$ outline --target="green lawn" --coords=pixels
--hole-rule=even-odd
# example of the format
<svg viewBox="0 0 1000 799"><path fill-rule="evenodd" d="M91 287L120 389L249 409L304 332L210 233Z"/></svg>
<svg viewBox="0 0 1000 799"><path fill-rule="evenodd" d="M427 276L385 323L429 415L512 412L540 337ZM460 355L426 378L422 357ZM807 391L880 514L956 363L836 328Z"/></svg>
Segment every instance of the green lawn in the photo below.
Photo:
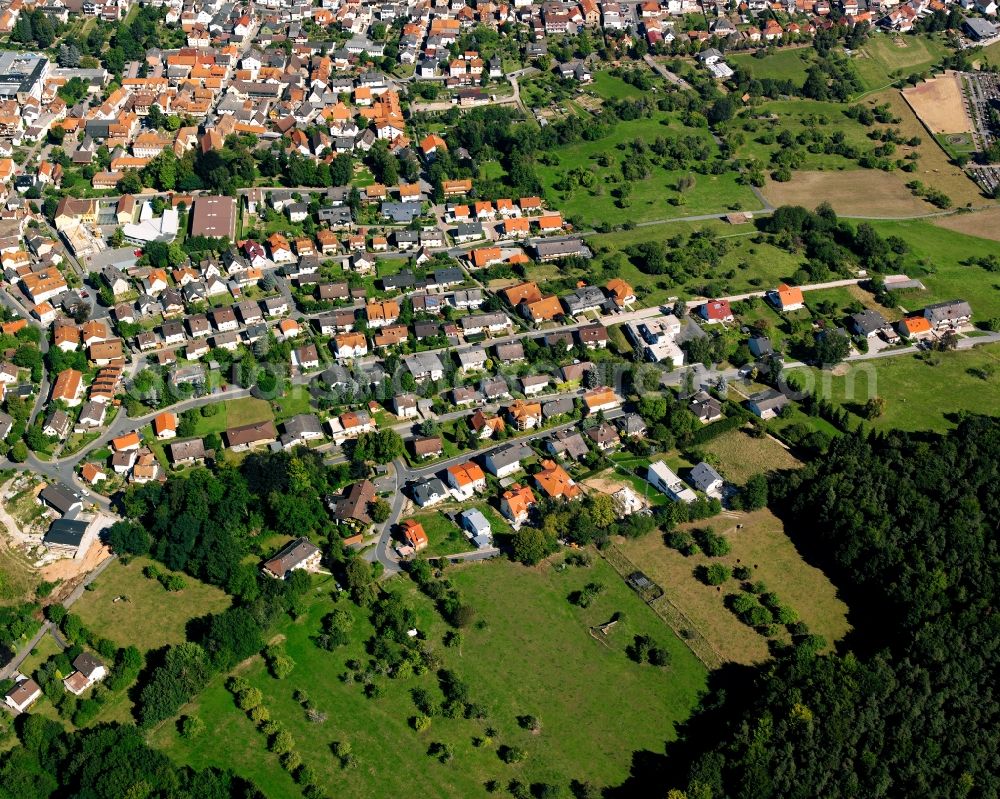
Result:
<svg viewBox="0 0 1000 799"><path fill-rule="evenodd" d="M854 56L853 64L868 91L878 90L890 85L900 78L915 73L925 71L940 61L949 48L943 39L918 34L901 36L887 34L872 36Z"/></svg>
<svg viewBox="0 0 1000 799"><path fill-rule="evenodd" d="M653 166L648 177L632 182L628 207L620 207L611 191L622 182L621 163L629 154L617 147L642 138L649 145L657 136L676 137L690 135L710 139L708 128L690 128L683 125L676 114L657 113L654 117L618 123L609 135L594 141L581 141L558 149L559 165L537 164L536 172L556 205L566 216L578 217L584 224L639 222L723 212L737 206L745 210L757 210L761 205L748 187L739 185L733 172L717 175L703 175ZM594 174L597 179L592 187L575 186L570 189L556 190L564 175L577 169ZM679 180L691 174L696 184L681 194L675 188ZM611 166L603 167L596 162L601 154L611 155ZM682 204L672 205L667 199L680 197Z"/></svg>
<svg viewBox="0 0 1000 799"><path fill-rule="evenodd" d="M901 355L874 362L854 364L844 376L834 376L827 372L814 374L818 393L854 412L861 408L870 396L877 395L885 399L885 413L871 424L877 429L932 430L940 431L954 426L954 419L947 417L960 411L982 413L995 415L1000 407L1000 345L985 345L970 351L954 352L932 355L935 365L925 362L914 355ZM976 376L985 368L984 376Z"/></svg>
<svg viewBox="0 0 1000 799"><path fill-rule="evenodd" d="M813 61L812 57L813 49L808 47L795 49L778 49L763 58L759 58L749 53L742 53L727 55L727 60L733 65L740 65L750 70L755 78L761 79L790 80L799 86L803 85L809 64Z"/></svg>
<svg viewBox="0 0 1000 799"><path fill-rule="evenodd" d="M599 70L593 74L592 88L603 98L612 99L635 98L645 96L647 92L628 83L624 80L614 75L609 70ZM632 66L641 69L645 69L644 64L638 63Z"/></svg>
<svg viewBox="0 0 1000 799"><path fill-rule="evenodd" d="M902 294L902 305L909 310L919 309L928 304L955 299L967 299L972 306L975 322L1000 316L1000 278L976 266L963 265L961 261L997 253L997 242L960 233L942 228L926 221L913 221L873 222L873 226L882 234L899 236L907 242L911 251L905 258L905 271L912 277L918 278L926 285L927 291L910 292Z"/></svg>
<svg viewBox="0 0 1000 799"><path fill-rule="evenodd" d="M440 645L445 626L429 603L401 578L392 583L411 597L418 614L417 626L446 668L454 669L470 688L471 699L486 706L488 717L483 721L434 717L430 729L418 735L407 724L416 711L409 692L418 686L438 693L432 673L387 682L383 698L366 700L360 685L340 681L346 659L367 659L361 643L372 631L358 610L352 645L332 653L318 649L311 640L331 603L320 597L299 621L287 626L285 648L297 665L289 678L280 683L268 676L258 660L242 673L264 692L266 707L292 732L298 750L330 795L469 797L483 795L484 780L556 783L565 792L571 779L589 780L601 785L619 785L628 775L634 752L662 752L664 741L675 737L675 725L687 717L705 683L706 671L688 650L599 557L590 568L555 571L547 564L531 570L502 560L448 569L451 580L476 609L481 624L465 631L459 649ZM300 790L265 749L265 742L216 678L184 713L196 713L208 724L206 734L194 742L181 740L172 721L152 732L151 741L179 760L197 767L223 765L254 779L271 799L300 797ZM671 652L672 664L666 671L630 662L623 650L637 632L647 632ZM572 607L565 597L593 580L607 587L587 611ZM350 741L358 767L342 771L329 750L333 741ZM318 710L329 715L325 722L311 725L293 695L294 690L306 690ZM606 621L617 610L625 614L605 644L591 637L588 627ZM523 748L529 756L517 765L503 765L495 751L500 744ZM454 747L455 759L446 766L426 754L430 743L442 741ZM520 729L515 717L531 713L542 721L540 735ZM471 742L489 726L498 732L492 744L478 749Z"/></svg>
<svg viewBox="0 0 1000 799"><path fill-rule="evenodd" d="M167 592L159 581L146 578L142 569L152 561L145 558L134 558L126 566L119 561L114 562L94 581L95 590L87 591L71 610L80 616L86 626L99 636L106 637L120 645L133 644L144 652L186 640L186 626L191 619L224 610L231 603L225 592L185 575L186 588L178 592ZM162 572L166 567L156 564ZM116 602L117 597L127 597Z"/></svg>
<svg viewBox="0 0 1000 799"><path fill-rule="evenodd" d="M427 557L450 555L468 551L475 548L471 541L467 539L464 532L443 513L439 511L423 512L411 517L421 524L428 537Z"/></svg>
<svg viewBox="0 0 1000 799"><path fill-rule="evenodd" d="M271 419L273 415L270 405L266 400L248 397L239 399L225 401L222 405L222 409L213 416L198 416L195 436L202 437L212 432L221 433L231 427L255 423Z"/></svg>

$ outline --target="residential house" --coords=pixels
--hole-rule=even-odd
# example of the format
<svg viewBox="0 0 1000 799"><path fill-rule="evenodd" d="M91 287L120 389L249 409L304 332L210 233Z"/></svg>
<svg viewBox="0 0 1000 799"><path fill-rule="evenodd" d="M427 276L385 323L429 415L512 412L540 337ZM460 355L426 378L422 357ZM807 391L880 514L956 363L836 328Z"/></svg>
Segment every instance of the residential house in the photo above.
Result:
<svg viewBox="0 0 1000 799"><path fill-rule="evenodd" d="M573 499L581 495L581 489L569 475L561 465L551 460L542 460L541 469L532 476L536 485L543 495L553 499Z"/></svg>
<svg viewBox="0 0 1000 799"><path fill-rule="evenodd" d="M74 659L72 665L76 670L63 680L66 690L79 697L90 687L105 678L108 673L107 669L101 661L89 652L83 652Z"/></svg>
<svg viewBox="0 0 1000 799"><path fill-rule="evenodd" d="M767 389L751 395L747 401L748 408L761 419L770 419L776 417L784 408L790 404L790 400L782 393L773 389Z"/></svg>
<svg viewBox="0 0 1000 799"><path fill-rule="evenodd" d="M501 496L500 510L503 516L516 528L528 520L530 510L536 505L536 499L530 487L515 484Z"/></svg>
<svg viewBox="0 0 1000 799"><path fill-rule="evenodd" d="M697 496L693 490L685 485L675 473L662 461L655 461L648 466L646 480L654 487L672 499L679 502L691 503L697 500Z"/></svg>
<svg viewBox="0 0 1000 799"><path fill-rule="evenodd" d="M532 450L525 444L521 442L511 442L489 451L483 458L485 469L500 480L515 473L522 468L522 461L532 457Z"/></svg>
<svg viewBox="0 0 1000 799"><path fill-rule="evenodd" d="M434 506L446 500L449 496L448 490L444 483L437 476L431 476L417 482L411 486L411 492L414 502L421 508Z"/></svg>
<svg viewBox="0 0 1000 799"><path fill-rule="evenodd" d="M320 567L322 555L321 550L305 537L300 537L285 546L269 560L263 564L262 572L266 575L276 579L285 580L294 570L303 570L315 573Z"/></svg>
<svg viewBox="0 0 1000 799"><path fill-rule="evenodd" d="M276 429L272 421L268 420L261 422L248 424L230 428L224 434L227 446L234 452L240 452L267 445L277 440L278 436Z"/></svg>
<svg viewBox="0 0 1000 799"><path fill-rule="evenodd" d="M691 485L708 496L721 499L724 480L720 474L711 466L704 462L699 462L692 470L689 476L688 480Z"/></svg>

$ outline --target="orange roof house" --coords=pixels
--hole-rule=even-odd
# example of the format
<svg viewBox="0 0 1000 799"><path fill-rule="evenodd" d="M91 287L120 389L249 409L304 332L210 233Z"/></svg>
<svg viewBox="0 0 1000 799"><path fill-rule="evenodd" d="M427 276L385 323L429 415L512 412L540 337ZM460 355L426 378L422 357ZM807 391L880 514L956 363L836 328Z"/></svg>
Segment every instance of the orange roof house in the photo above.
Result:
<svg viewBox="0 0 1000 799"><path fill-rule="evenodd" d="M428 537L421 524L413 519L407 519L400 523L401 531L405 540L415 551L419 551L425 548L428 544Z"/></svg>
<svg viewBox="0 0 1000 799"><path fill-rule="evenodd" d="M469 255L473 265L476 268L483 268L496 261L501 260L501 251L499 247L487 247L470 251Z"/></svg>
<svg viewBox="0 0 1000 799"><path fill-rule="evenodd" d="M541 462L542 470L532 476L540 490L547 496L551 498L559 498L572 499L580 495L581 489L572 479L562 466L551 460L545 460Z"/></svg>
<svg viewBox="0 0 1000 799"><path fill-rule="evenodd" d="M485 474L480 466L471 461L448 467L447 471L450 477L450 482L458 488L463 488L470 485L474 485L485 480Z"/></svg>
<svg viewBox="0 0 1000 799"><path fill-rule="evenodd" d="M178 421L176 414L169 412L165 412L156 416L153 420L153 430L157 438L164 438L176 436Z"/></svg>
<svg viewBox="0 0 1000 799"><path fill-rule="evenodd" d="M614 302L620 307L635 301L636 297L633 288L626 282L619 278L613 278L604 286L611 296Z"/></svg>
<svg viewBox="0 0 1000 799"><path fill-rule="evenodd" d="M438 150L447 151L447 145L441 136L434 134L430 134L420 142L421 149L425 155L430 155Z"/></svg>
<svg viewBox="0 0 1000 799"><path fill-rule="evenodd" d="M504 493L501 499L501 511L507 518L516 523L524 521L527 517L530 508L534 506L536 501L533 493L528 485L522 486L515 484Z"/></svg>
<svg viewBox="0 0 1000 799"><path fill-rule="evenodd" d="M561 229L563 225L561 214L557 213L549 214L538 217L537 221L541 231L552 231Z"/></svg>
<svg viewBox="0 0 1000 799"><path fill-rule="evenodd" d="M141 441L138 433L134 431L125 435L113 439L111 443L113 448L116 452L126 451L140 448Z"/></svg>
<svg viewBox="0 0 1000 799"><path fill-rule="evenodd" d="M459 180L446 180L442 182L442 188L444 196L459 196L467 194L472 190L472 179L461 179Z"/></svg>
<svg viewBox="0 0 1000 799"><path fill-rule="evenodd" d="M522 302L531 303L536 302L542 299L542 295L538 286L535 282L529 281L505 289L501 292L507 301L512 306L516 306Z"/></svg>
<svg viewBox="0 0 1000 799"><path fill-rule="evenodd" d="M780 284L776 291L772 292L770 296L775 305L782 311L787 311L799 309L804 306L804 298L801 288Z"/></svg>
<svg viewBox="0 0 1000 799"><path fill-rule="evenodd" d="M531 320L536 322L552 320L563 314L563 309L558 297L553 295L533 302L526 303L524 312Z"/></svg>
<svg viewBox="0 0 1000 799"><path fill-rule="evenodd" d="M54 384L51 396L53 400L61 400L71 405L79 402L82 388L82 373L74 369L66 369L59 373Z"/></svg>
<svg viewBox="0 0 1000 799"><path fill-rule="evenodd" d="M900 321L898 326L900 334L906 338L927 334L932 331L932 326L929 320L923 316L913 316L907 317Z"/></svg>

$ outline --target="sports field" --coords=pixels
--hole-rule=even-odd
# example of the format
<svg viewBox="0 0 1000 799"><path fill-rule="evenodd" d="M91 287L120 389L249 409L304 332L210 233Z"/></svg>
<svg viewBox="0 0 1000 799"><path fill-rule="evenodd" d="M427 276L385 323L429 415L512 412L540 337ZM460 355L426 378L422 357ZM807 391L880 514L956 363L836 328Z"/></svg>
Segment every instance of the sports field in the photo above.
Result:
<svg viewBox="0 0 1000 799"><path fill-rule="evenodd" d="M319 597L304 616L284 629L286 651L297 664L291 676L280 682L270 677L256 658L242 674L263 691L267 708L292 733L298 751L330 795L467 797L483 795L487 779L553 784L567 797L571 779L587 780L598 786L619 785L628 775L634 752L662 752L664 742L675 736L675 725L687 717L705 684L706 669L603 560L595 555L591 567L556 570L548 563L531 570L504 560L449 568L450 579L476 610L477 624L463 631L460 646L443 647L444 624L430 605L405 578L396 578L388 587L402 591L417 611L416 626L445 669L453 669L469 688L470 701L484 705L488 717L482 720L433 716L430 728L417 734L408 722L417 712L409 692L421 687L441 701L434 672L393 680L373 676L386 690L380 699L366 699L361 683L341 681L347 659L369 660L362 642L372 634L362 610L343 603L356 616L351 645L330 653L318 648L312 640L331 604ZM152 742L185 764L227 766L254 779L270 799L299 799L300 790L267 750L265 738L239 710L217 677L184 713L199 715L207 724L206 734L193 742L181 739L171 721L154 731ZM668 669L635 664L626 657L624 647L640 632L649 634L672 655ZM587 610L570 605L567 596L592 581L605 587ZM342 770L330 747L334 741L349 741L358 765ZM327 720L312 724L292 694L303 690ZM593 638L590 627L608 620L618 610L624 615L605 642ZM523 762L507 765L497 756L501 744L525 750ZM450 745L455 757L445 765L427 753L434 741ZM536 734L520 727L517 716L534 715L542 727ZM473 743L493 727L494 738L484 747Z"/></svg>
<svg viewBox="0 0 1000 799"><path fill-rule="evenodd" d="M973 130L972 122L969 116L963 94L961 79L956 72L948 72L943 75L932 78L917 85L903 90L902 95L919 119L935 134L968 133Z"/></svg>
<svg viewBox="0 0 1000 799"><path fill-rule="evenodd" d="M948 49L943 39L924 35L908 35L874 34L855 55L852 62L868 91L881 89L889 86L901 77L925 71L940 61Z"/></svg>

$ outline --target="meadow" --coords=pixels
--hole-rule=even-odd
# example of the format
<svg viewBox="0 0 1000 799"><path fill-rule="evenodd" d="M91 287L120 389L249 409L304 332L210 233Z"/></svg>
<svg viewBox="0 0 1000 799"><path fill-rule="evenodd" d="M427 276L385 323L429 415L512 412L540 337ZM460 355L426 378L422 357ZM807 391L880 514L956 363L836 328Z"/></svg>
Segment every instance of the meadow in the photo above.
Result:
<svg viewBox="0 0 1000 799"><path fill-rule="evenodd" d="M686 556L666 546L661 536L652 535L618 544L623 552L665 590L667 597L684 613L724 660L747 664L762 662L769 657L767 639L741 621L724 606L724 595L740 590L734 579L719 587L704 585L693 573L700 566L719 561L728 566L744 565L752 568L753 581L762 581L787 605L794 609L811 630L825 637L829 648L848 632L847 607L839 597L836 588L822 571L805 562L785 532L781 521L766 509L748 514L728 514L709 521L681 527L685 530L708 527L728 541L732 551L726 556L714 559L702 554Z"/></svg>
<svg viewBox="0 0 1000 799"><path fill-rule="evenodd" d="M739 65L749 69L754 77L760 79L790 80L800 87L804 82L807 69L814 60L813 56L815 51L811 47L793 48L779 48L764 57L758 57L751 53L743 53L727 54L727 60L734 66Z"/></svg>
<svg viewBox="0 0 1000 799"><path fill-rule="evenodd" d="M230 598L222 591L185 574L185 589L169 593L158 581L144 576L143 569L154 562L147 558L132 558L126 566L119 560L111 564L73 606L72 612L80 616L85 626L101 637L105 637L121 645L131 644L145 652L187 640L187 625L193 619L222 611L230 605ZM161 572L167 571L161 564L155 564Z"/></svg>
<svg viewBox="0 0 1000 799"><path fill-rule="evenodd" d="M864 426L880 430L899 429L912 431L923 430L943 431L955 426L955 415L961 411L995 415L1000 408L1000 345L991 344L964 351L932 354L929 362L915 355L903 355L879 360L876 364L864 363L851 366L841 375L814 372L817 388L817 393L857 414L870 396L877 395L885 401L884 413L878 419L863 422ZM860 416L854 419L861 425Z"/></svg>
<svg viewBox="0 0 1000 799"><path fill-rule="evenodd" d="M590 567L555 570L549 562L530 569L503 560L449 568L450 580L476 609L478 623L463 632L460 647L442 647L444 624L430 604L403 577L388 586L407 595L417 612L417 628L443 662L468 684L472 700L486 706L486 720L434 717L430 729L416 733L407 721L416 711L409 692L416 687L439 693L433 674L383 682L387 689L380 699L366 699L361 685L340 680L347 659L367 659L361 642L372 632L364 612L343 602L356 618L351 645L331 653L318 648L312 640L331 604L318 596L303 617L283 630L284 648L297 665L289 678L275 682L258 658L247 663L241 674L262 690L271 715L290 729L302 758L318 775L317 781L336 795L467 797L481 794L485 780L545 782L566 788L572 778L604 785L620 784L627 776L634 752L661 752L665 741L674 737L675 725L686 718L706 680L703 665L599 557ZM291 799L301 794L246 716L237 709L219 677L182 713L199 715L207 724L206 735L192 742L180 738L172 721L152 732L152 742L179 760L196 766L225 765L254 779L271 799ZM666 670L631 662L623 650L638 632L647 633L670 652L672 663ZM567 594L595 580L606 587L587 610L568 603ZM333 741L350 742L358 767L343 770L330 752ZM311 724L293 694L304 690L328 720ZM625 615L604 642L593 637L589 627L605 622L618 610ZM519 747L528 754L521 763L506 765L497 757L497 744ZM426 754L432 742L446 742L454 749L454 760L444 765ZM542 727L537 734L519 727L518 715L536 715ZM489 746L473 746L488 726L497 734Z"/></svg>
<svg viewBox="0 0 1000 799"><path fill-rule="evenodd" d="M584 225L592 226L600 223L617 224L658 220L725 212L732 209L755 210L762 206L748 187L740 185L734 172L717 175L695 174L686 169L670 170L654 165L646 178L628 182L631 189L628 206L622 208L611 190L623 183L621 161L628 156L628 143L639 138L650 144L659 136L672 137L695 136L711 142L711 136L707 128L694 128L683 125L676 114L656 113L653 117L619 122L607 136L593 141L582 141L560 147L556 152L558 164L538 164L535 171L557 207L568 217L575 217ZM564 174L580 169L596 177L592 187L575 186L571 189L559 190ZM679 180L688 177L694 178L694 186L678 191ZM610 166L600 166L598 157L610 154ZM668 201L672 198L679 202L675 205Z"/></svg>

